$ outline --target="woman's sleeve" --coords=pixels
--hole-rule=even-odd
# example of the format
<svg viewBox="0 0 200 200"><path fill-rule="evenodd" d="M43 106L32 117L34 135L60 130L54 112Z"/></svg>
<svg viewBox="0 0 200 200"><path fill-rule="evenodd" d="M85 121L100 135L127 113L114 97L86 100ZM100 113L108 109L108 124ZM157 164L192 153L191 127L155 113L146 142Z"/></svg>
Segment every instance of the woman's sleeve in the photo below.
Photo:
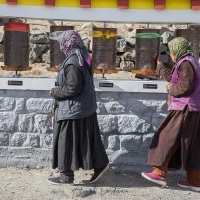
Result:
<svg viewBox="0 0 200 200"><path fill-rule="evenodd" d="M188 61L184 61L180 66L179 70L178 71L180 79L180 82L176 84L171 83L170 86L170 90L169 88L170 95L177 97L181 97L190 95L192 92L194 88L195 80L195 71L193 65Z"/></svg>
<svg viewBox="0 0 200 200"><path fill-rule="evenodd" d="M57 100L63 100L71 98L77 95L81 92L82 86L82 74L80 70L76 67L72 65L70 65L66 67L65 72L65 83L63 86L59 86L54 88L52 88L52 97L56 99Z"/></svg>
<svg viewBox="0 0 200 200"><path fill-rule="evenodd" d="M169 82L170 82L171 78L171 69L167 68L163 63L160 63L156 70L156 71L159 75L163 77L163 79Z"/></svg>

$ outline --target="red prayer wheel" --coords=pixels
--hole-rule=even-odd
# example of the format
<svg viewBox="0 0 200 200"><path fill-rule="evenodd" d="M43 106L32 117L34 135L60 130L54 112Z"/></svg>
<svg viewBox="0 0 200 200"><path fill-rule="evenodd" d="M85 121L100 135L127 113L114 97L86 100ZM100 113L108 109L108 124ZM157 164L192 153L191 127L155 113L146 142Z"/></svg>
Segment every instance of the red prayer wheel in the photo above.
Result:
<svg viewBox="0 0 200 200"><path fill-rule="evenodd" d="M4 65L6 66L25 67L29 66L29 35L30 29L28 24L21 23L15 22L10 22L6 24L5 23L4 29L5 33L4 38Z"/></svg>

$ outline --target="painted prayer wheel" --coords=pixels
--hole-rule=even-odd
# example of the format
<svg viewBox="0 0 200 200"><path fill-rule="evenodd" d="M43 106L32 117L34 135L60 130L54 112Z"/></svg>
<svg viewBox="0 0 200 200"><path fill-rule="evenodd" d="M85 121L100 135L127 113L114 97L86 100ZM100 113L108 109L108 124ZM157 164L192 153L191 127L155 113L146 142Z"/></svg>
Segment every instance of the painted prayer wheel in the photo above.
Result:
<svg viewBox="0 0 200 200"><path fill-rule="evenodd" d="M159 53L160 37L159 30L157 29L137 29L136 32L136 47L135 45L136 53L136 61L135 65L137 70L139 70L150 73L155 71L157 64L157 57Z"/></svg>
<svg viewBox="0 0 200 200"><path fill-rule="evenodd" d="M56 67L60 66L65 59L66 57L64 53L60 50L60 45L58 41L54 40L50 40L50 67ZM51 26L50 28L50 32L59 31L73 30L75 28L72 26Z"/></svg>
<svg viewBox="0 0 200 200"><path fill-rule="evenodd" d="M199 49L200 31L198 30L182 29L177 29L175 32L176 37L182 37L186 39L187 40L189 41L187 42L191 42L191 48L194 52L194 56L198 59L199 59Z"/></svg>
<svg viewBox="0 0 200 200"><path fill-rule="evenodd" d="M15 22L10 22L6 24L5 23L4 29L5 33L4 38L4 64L5 66L14 67L28 67L29 65L29 37L30 29L28 24L21 23Z"/></svg>
<svg viewBox="0 0 200 200"><path fill-rule="evenodd" d="M93 46L92 55L93 59L92 64L94 69L115 69L116 67L116 51L117 33L117 29L113 28L93 28Z"/></svg>

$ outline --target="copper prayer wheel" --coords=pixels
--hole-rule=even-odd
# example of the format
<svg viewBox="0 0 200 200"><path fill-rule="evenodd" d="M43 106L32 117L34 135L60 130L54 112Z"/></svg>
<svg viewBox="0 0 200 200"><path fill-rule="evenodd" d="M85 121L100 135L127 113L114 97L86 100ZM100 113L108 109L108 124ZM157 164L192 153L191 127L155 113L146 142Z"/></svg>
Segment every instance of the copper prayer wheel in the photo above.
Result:
<svg viewBox="0 0 200 200"><path fill-rule="evenodd" d="M4 29L5 33L4 38L4 64L5 66L14 67L28 67L29 65L29 34L30 32L29 25L27 24L15 22L10 22L6 24L5 23Z"/></svg>
<svg viewBox="0 0 200 200"><path fill-rule="evenodd" d="M115 69L116 67L116 51L117 33L117 29L113 28L93 28L93 45L92 56L93 58L92 65L94 69Z"/></svg>
<svg viewBox="0 0 200 200"><path fill-rule="evenodd" d="M58 41L54 40L50 40L50 67L55 68L60 66L65 59L66 57L64 53L60 50L60 45ZM72 26L51 26L50 28L50 32L59 31L73 30L75 28Z"/></svg>
<svg viewBox="0 0 200 200"><path fill-rule="evenodd" d="M200 31L198 30L182 29L179 29L175 30L175 33L176 37L181 37L185 38L188 42L191 42L191 48L194 52L194 56L198 59L199 59L199 45L200 35Z"/></svg>
<svg viewBox="0 0 200 200"><path fill-rule="evenodd" d="M157 65L157 57L159 53L160 37L159 30L157 29L137 29L136 32L136 47L135 45L136 53L136 61L135 65L137 70L140 70L144 72L145 73L154 73Z"/></svg>

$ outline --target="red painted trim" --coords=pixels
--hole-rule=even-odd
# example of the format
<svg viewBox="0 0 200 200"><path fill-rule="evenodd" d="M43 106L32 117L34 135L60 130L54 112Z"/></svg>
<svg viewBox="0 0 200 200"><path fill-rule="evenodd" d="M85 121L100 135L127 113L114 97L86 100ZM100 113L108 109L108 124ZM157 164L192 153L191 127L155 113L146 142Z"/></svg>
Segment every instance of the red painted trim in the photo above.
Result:
<svg viewBox="0 0 200 200"><path fill-rule="evenodd" d="M154 4L155 8L154 6L155 10L165 10L166 8L166 0L154 0Z"/></svg>
<svg viewBox="0 0 200 200"><path fill-rule="evenodd" d="M45 0L45 6L54 7L55 5L55 0Z"/></svg>
<svg viewBox="0 0 200 200"><path fill-rule="evenodd" d="M194 10L200 10L200 0L192 0L191 3L191 9Z"/></svg>
<svg viewBox="0 0 200 200"><path fill-rule="evenodd" d="M121 9L128 9L129 7L129 0L118 0L118 8Z"/></svg>
<svg viewBox="0 0 200 200"><path fill-rule="evenodd" d="M83 8L91 8L91 0L80 0L80 7Z"/></svg>
<svg viewBox="0 0 200 200"><path fill-rule="evenodd" d="M17 0L6 0L6 3L9 5L17 5Z"/></svg>
<svg viewBox="0 0 200 200"><path fill-rule="evenodd" d="M29 24L14 22L7 22L9 23L5 24L4 29L4 31L11 31L26 32L30 32Z"/></svg>

